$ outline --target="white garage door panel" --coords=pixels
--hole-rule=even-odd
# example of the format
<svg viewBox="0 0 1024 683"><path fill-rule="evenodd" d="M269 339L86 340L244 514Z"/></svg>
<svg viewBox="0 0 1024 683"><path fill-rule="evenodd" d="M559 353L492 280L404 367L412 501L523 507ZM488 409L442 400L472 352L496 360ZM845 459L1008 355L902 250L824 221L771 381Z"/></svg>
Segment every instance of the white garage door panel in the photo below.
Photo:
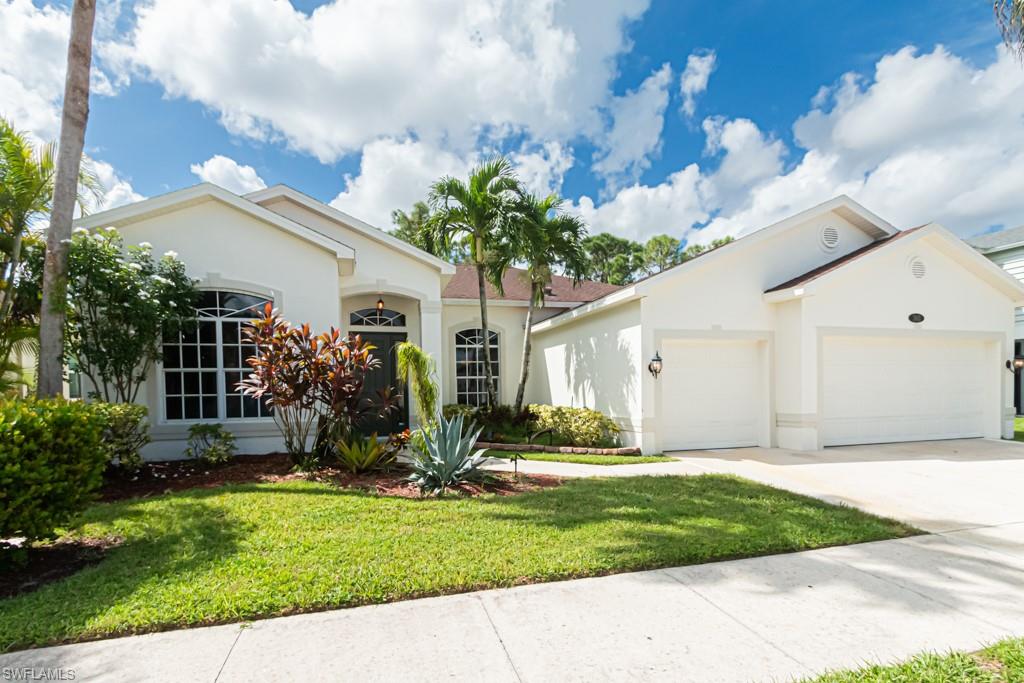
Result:
<svg viewBox="0 0 1024 683"><path fill-rule="evenodd" d="M661 391L662 422L661 427L664 450L681 450L749 446L757 445L759 426L763 412L761 356L757 342L739 341L671 341L663 345L664 370L658 380Z"/></svg>
<svg viewBox="0 0 1024 683"><path fill-rule="evenodd" d="M825 339L823 352L822 437L824 445L834 445L975 437L984 435L986 405L994 398L989 385L994 382L986 342L977 340L836 337Z"/></svg>

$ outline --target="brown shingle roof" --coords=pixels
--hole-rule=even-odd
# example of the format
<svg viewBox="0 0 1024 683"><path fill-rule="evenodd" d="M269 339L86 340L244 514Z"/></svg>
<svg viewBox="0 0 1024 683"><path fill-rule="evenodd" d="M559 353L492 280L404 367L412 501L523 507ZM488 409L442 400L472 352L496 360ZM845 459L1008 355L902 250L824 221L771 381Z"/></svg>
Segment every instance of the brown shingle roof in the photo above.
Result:
<svg viewBox="0 0 1024 683"><path fill-rule="evenodd" d="M918 230L923 226L918 226L878 240L796 277L766 290L765 294L795 287L812 281L838 269L866 255Z"/></svg>
<svg viewBox="0 0 1024 683"><path fill-rule="evenodd" d="M574 285L571 278L555 275L550 284L551 291L545 298L551 302L587 303L619 289L617 285L585 280ZM486 289L488 300L529 301L530 289L525 270L511 267L506 273L502 281L505 296L500 296L493 286L488 283ZM457 264L456 273L451 279L444 290L443 297L457 299L478 299L478 282L475 267L469 264Z"/></svg>

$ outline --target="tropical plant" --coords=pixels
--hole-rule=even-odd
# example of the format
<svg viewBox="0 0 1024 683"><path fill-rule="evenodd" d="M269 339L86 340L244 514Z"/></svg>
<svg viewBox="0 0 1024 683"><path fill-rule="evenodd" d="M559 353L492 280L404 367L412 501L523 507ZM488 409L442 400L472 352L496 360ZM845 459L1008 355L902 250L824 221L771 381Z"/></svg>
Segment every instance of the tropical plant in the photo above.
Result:
<svg viewBox="0 0 1024 683"><path fill-rule="evenodd" d="M430 429L422 430L422 443L414 444L414 454L412 460L412 473L409 480L417 485L422 493L441 495L448 489L464 482L481 480L486 474L480 467L486 460L483 449L472 451L481 430L471 423L463 430L463 415L457 415L449 421L442 415L437 415Z"/></svg>
<svg viewBox="0 0 1024 683"><path fill-rule="evenodd" d="M427 426L430 420L437 413L438 387L436 380L436 365L432 357L418 346L409 341L399 343L396 347L397 370L400 377L406 378L409 388L409 392L415 399L416 412L421 426Z"/></svg>
<svg viewBox="0 0 1024 683"><path fill-rule="evenodd" d="M141 467L143 462L140 450L151 441L147 419L147 407L137 404L96 402L91 404L96 413L104 420L102 439L108 454L108 463L126 472L137 472Z"/></svg>
<svg viewBox="0 0 1024 683"><path fill-rule="evenodd" d="M1024 58L1024 0L994 0L993 6L999 28L1005 43L1019 58Z"/></svg>
<svg viewBox="0 0 1024 683"><path fill-rule="evenodd" d="M398 450L389 442L378 441L377 434L373 433L370 437L362 438L356 438L349 440L338 440L335 444L335 451L339 462L343 468L354 474L360 474L385 468L395 461Z"/></svg>
<svg viewBox="0 0 1024 683"><path fill-rule="evenodd" d="M33 540L52 536L56 528L67 523L91 501L102 482L102 474L108 460L108 452L101 441L107 418L92 405L60 399L38 400L12 399L0 401L0 540L21 536Z"/></svg>
<svg viewBox="0 0 1024 683"><path fill-rule="evenodd" d="M95 17L95 0L73 0L71 12L71 22L57 164L43 273L42 302L40 312L40 343L37 393L40 397L59 396L63 393L66 296L68 273L68 250L75 202L78 195L78 184L88 113L93 28Z"/></svg>
<svg viewBox="0 0 1024 683"><path fill-rule="evenodd" d="M446 175L432 185L429 198L434 215L431 220L431 230L437 242L448 248L460 241L469 250L469 258L477 272L484 358L490 358L490 341L486 289L487 279L500 286L502 272L488 266L492 256L492 251L499 242L515 240L520 185L513 173L511 163L505 157L497 157L472 170L466 182ZM484 363L488 405L497 404L497 393L491 363Z"/></svg>
<svg viewBox="0 0 1024 683"><path fill-rule="evenodd" d="M111 227L94 233L78 227L70 241L69 260L70 278L65 289L66 331L64 348L93 386L92 392L108 402L133 403L154 362L161 358L161 335L175 333L195 317L194 305L199 296L194 282L187 274L185 266L171 251L156 259L148 242L126 248L117 230ZM31 275L28 280L38 283L44 266L39 258L25 264Z"/></svg>
<svg viewBox="0 0 1024 683"><path fill-rule="evenodd" d="M586 228L581 218L562 212L564 200L553 194L543 198L528 193L521 196L519 228L514 241L501 242L488 267L491 272L490 278L501 292L501 275L516 262L526 264L525 276L530 289L523 340L521 370L514 406L514 415L521 413L528 374L531 350L532 330L535 308L544 304L546 288L550 285L555 270L559 269L578 283L586 271L587 259L582 246Z"/></svg>
<svg viewBox="0 0 1024 683"><path fill-rule="evenodd" d="M219 465L228 462L236 453L235 436L220 424L205 423L190 425L188 442L185 451L186 456L209 465Z"/></svg>
<svg viewBox="0 0 1024 683"><path fill-rule="evenodd" d="M393 210L391 217L395 228L390 234L424 251L453 263L458 263L466 260L467 252L463 245L457 243L446 246L437 236L431 228L431 213L430 208L424 201L417 201L409 213L401 210Z"/></svg>
<svg viewBox="0 0 1024 683"><path fill-rule="evenodd" d="M253 321L244 328L246 343L255 347L255 355L246 361L253 370L237 387L242 393L267 402L282 433L287 449L297 469L308 470L315 468L319 450L315 445L328 440L347 439L363 419L373 414L384 416L396 408L397 397L387 391L379 392L377 402L362 396L366 373L380 368L381 362L370 353L376 348L358 336L344 336L335 328L315 336L307 323L296 329L288 323L268 303L262 317ZM309 448L311 437L315 448Z"/></svg>

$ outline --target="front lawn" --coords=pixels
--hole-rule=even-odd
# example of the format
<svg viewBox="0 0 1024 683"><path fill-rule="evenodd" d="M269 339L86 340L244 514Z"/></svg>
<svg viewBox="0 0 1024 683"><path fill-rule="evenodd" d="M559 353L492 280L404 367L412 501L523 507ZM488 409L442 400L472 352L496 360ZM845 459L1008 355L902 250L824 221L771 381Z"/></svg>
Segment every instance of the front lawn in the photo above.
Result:
<svg viewBox="0 0 1024 683"><path fill-rule="evenodd" d="M93 505L72 535L95 537L113 535L124 539L103 561L68 578L0 602L0 650L73 640L410 598L418 596L777 553L909 535L915 531L899 523L730 476L708 475L687 477L642 477L572 480L559 487L512 496L453 497L438 499L395 498L303 480L194 489L157 497Z"/></svg>
<svg viewBox="0 0 1024 683"><path fill-rule="evenodd" d="M1007 639L977 653L969 654L956 652L942 655L930 653L919 655L903 663L885 666L877 665L856 670L829 673L814 679L813 683L944 683L951 680L960 683L1024 683L1024 639Z"/></svg>
<svg viewBox="0 0 1024 683"><path fill-rule="evenodd" d="M1014 422L1014 440L1024 442L1024 417L1015 417Z"/></svg>
<svg viewBox="0 0 1024 683"><path fill-rule="evenodd" d="M518 453L520 459L524 460L571 463L576 464L601 465L623 465L662 462L672 462L674 458L658 455L647 456L633 455L609 455L564 453L531 452L527 453ZM490 457L508 459L514 454L506 451L491 450L486 454Z"/></svg>

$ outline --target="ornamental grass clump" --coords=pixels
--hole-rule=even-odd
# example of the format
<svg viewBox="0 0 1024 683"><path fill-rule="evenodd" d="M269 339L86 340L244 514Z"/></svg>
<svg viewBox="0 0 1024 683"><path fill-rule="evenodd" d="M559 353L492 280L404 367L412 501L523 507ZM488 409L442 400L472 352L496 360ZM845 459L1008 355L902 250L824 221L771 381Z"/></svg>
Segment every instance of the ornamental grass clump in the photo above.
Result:
<svg viewBox="0 0 1024 683"><path fill-rule="evenodd" d="M463 435L463 416L459 415L449 420L440 414L435 418L432 428L421 430L422 440L413 440L414 452L412 462L412 473L409 480L416 484L423 494L443 495L447 489L466 482L482 480L487 474L480 467L485 462L484 449L472 450L482 430L470 422Z"/></svg>

